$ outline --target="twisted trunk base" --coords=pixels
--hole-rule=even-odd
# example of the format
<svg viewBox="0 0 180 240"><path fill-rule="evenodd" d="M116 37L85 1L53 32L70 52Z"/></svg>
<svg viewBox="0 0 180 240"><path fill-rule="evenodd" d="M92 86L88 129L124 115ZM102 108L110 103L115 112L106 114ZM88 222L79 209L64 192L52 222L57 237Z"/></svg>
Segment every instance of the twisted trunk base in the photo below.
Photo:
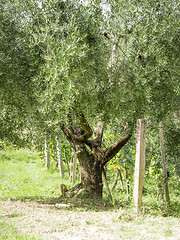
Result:
<svg viewBox="0 0 180 240"><path fill-rule="evenodd" d="M71 127L67 127L62 124L61 128L68 140L72 147L76 153L79 161L81 178L81 182L73 188L67 191L67 195L74 196L78 196L83 190L87 190L87 197L92 198L102 198L103 188L102 175L105 164L112 159L125 144L129 140L131 136L130 132L126 129L123 136L116 141L113 145L109 147L104 150L102 147L103 130L103 126L101 122L99 122L96 129L94 133L94 139L88 139L92 136L93 132L86 120L83 114L79 114L78 117L80 121L82 128L78 128L75 130Z"/></svg>

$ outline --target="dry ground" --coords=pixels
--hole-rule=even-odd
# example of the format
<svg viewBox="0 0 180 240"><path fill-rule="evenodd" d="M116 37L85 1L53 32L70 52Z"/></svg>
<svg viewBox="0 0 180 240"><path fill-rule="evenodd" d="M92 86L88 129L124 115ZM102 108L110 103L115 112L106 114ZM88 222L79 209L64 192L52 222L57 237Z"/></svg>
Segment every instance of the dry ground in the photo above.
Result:
<svg viewBox="0 0 180 240"><path fill-rule="evenodd" d="M58 240L56 239L65 240L109 240L132 239L151 239L158 240L163 239L180 240L180 221L176 218L170 217L140 216L138 217L133 214L128 213L127 210L109 210L101 205L96 205L96 209L93 211L87 208L83 211L83 208L73 207L71 203L65 204L37 201L0 201L0 213L4 220L18 228L19 232L35 236L44 240ZM68 209L67 207L71 205Z"/></svg>

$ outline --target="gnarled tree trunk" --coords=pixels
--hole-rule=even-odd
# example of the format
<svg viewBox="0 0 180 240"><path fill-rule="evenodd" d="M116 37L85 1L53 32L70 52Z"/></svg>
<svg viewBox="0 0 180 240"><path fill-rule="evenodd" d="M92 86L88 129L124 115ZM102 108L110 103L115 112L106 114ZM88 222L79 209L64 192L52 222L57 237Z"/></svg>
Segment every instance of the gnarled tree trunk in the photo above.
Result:
<svg viewBox="0 0 180 240"><path fill-rule="evenodd" d="M78 115L82 128L78 128L75 130L71 127L67 127L61 124L61 128L77 155L79 162L80 166L81 180L81 184L82 188L86 189L88 193L88 197L93 198L102 198L103 184L102 179L102 175L103 169L106 163L111 160L126 143L130 139L131 135L127 129L123 136L119 139L110 147L104 150L102 149L103 125L100 121L94 133L94 139L89 139L93 134L93 132L82 113Z"/></svg>

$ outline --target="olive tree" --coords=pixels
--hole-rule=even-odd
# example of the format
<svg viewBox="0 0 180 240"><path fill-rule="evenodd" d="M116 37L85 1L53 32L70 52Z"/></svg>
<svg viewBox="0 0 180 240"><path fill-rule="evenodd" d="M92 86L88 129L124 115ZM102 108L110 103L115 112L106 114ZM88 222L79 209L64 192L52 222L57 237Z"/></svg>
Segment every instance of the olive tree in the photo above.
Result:
<svg viewBox="0 0 180 240"><path fill-rule="evenodd" d="M90 197L102 197L102 172L106 163L112 159L131 137L134 128L134 124L138 118L146 118L158 121L163 120L167 112L177 109L178 105L179 90L177 82L178 74L179 46L177 29L179 12L176 1L169 2L163 1L159 3L145 1L141 2L137 1L90 1L58 1L40 2L35 0L21 4L17 0L16 3L22 15L16 18L21 30L25 35L21 38L26 40L23 45L23 51L33 53L34 61L27 69L32 70L34 65L38 67L29 78L33 86L34 103L33 114L44 122L44 127L63 131L69 142L76 153L80 163L81 181L79 187L87 190ZM103 132L107 126L119 136L114 144L109 147L103 145ZM20 78L16 77L15 82Z"/></svg>

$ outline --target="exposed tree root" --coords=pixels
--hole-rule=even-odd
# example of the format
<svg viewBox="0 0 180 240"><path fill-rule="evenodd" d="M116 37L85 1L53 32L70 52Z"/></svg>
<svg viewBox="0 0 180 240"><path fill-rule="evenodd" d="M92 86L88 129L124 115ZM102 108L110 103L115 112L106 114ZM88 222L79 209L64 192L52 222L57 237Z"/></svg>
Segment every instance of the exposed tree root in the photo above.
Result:
<svg viewBox="0 0 180 240"><path fill-rule="evenodd" d="M80 197L78 196L82 196L82 192L87 190L85 188L81 188L74 197L75 198Z"/></svg>
<svg viewBox="0 0 180 240"><path fill-rule="evenodd" d="M73 187L65 192L66 193L62 193L60 197L74 198L79 197L82 193L82 192L86 190L83 185L82 183L79 183Z"/></svg>

